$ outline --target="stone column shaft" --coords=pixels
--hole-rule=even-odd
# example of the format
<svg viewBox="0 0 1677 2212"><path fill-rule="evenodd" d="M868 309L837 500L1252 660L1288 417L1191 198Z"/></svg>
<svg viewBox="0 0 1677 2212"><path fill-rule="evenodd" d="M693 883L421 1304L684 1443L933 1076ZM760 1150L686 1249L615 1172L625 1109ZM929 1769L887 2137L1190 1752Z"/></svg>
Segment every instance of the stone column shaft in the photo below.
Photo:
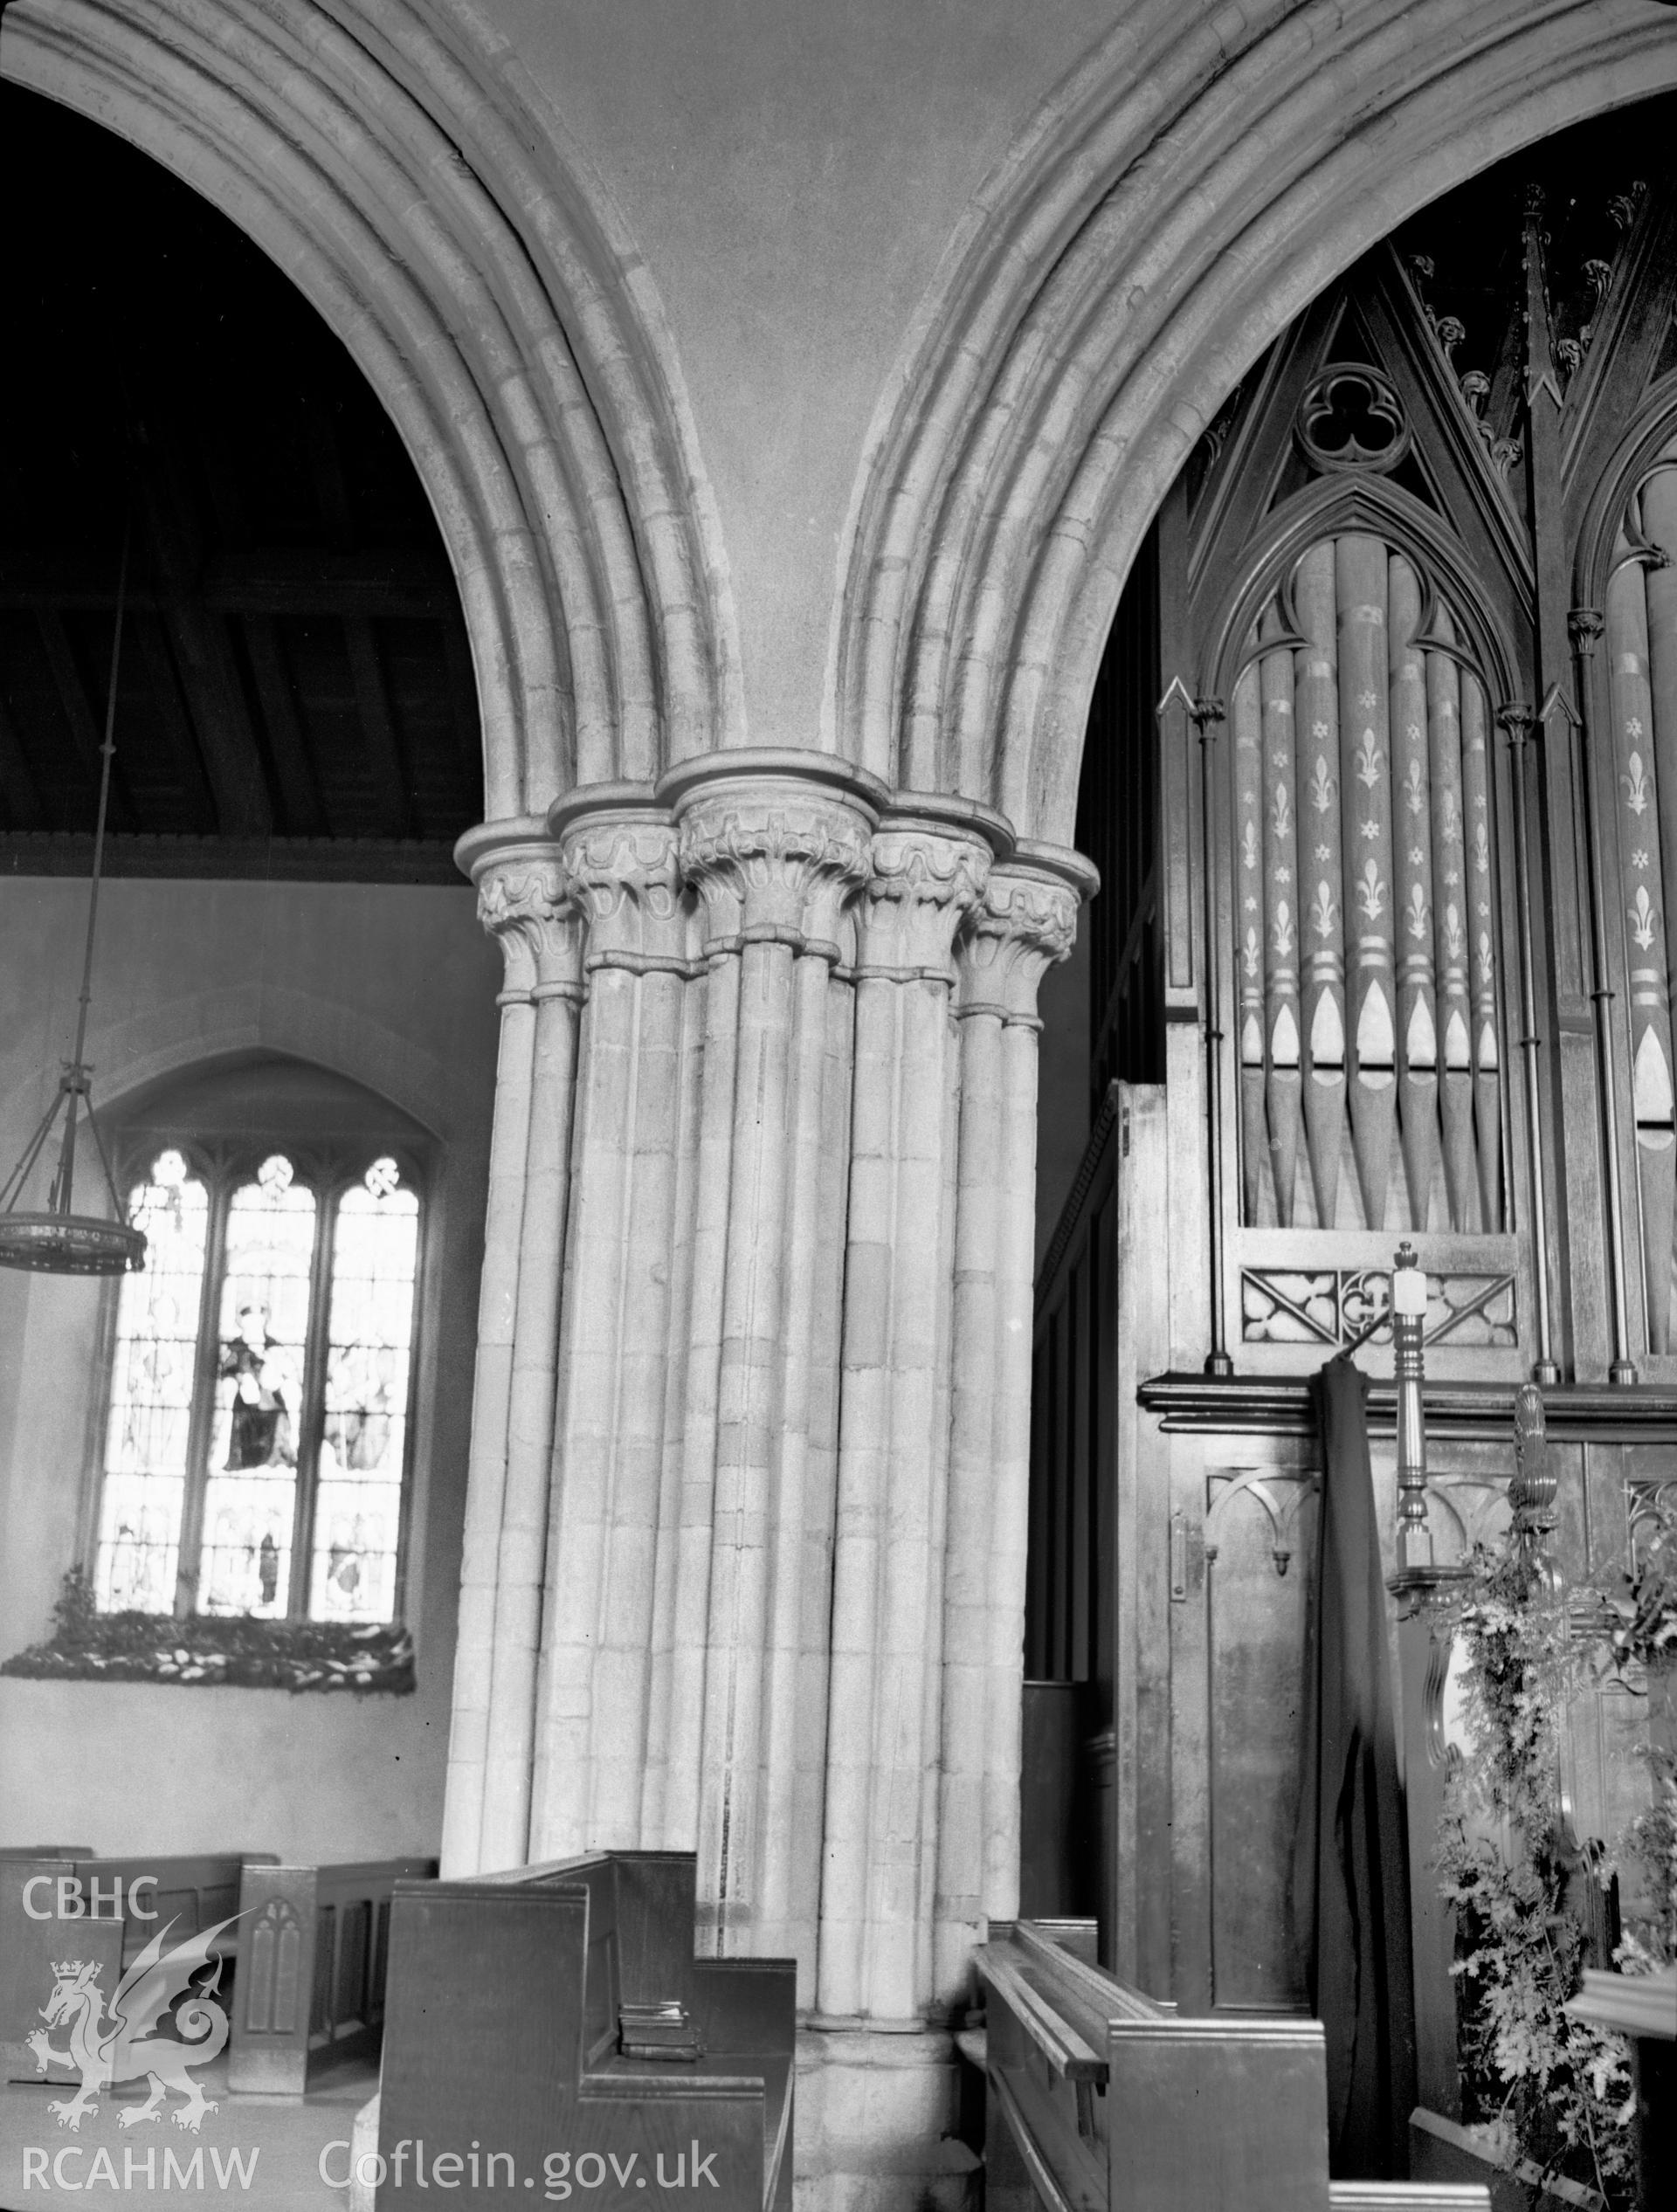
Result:
<svg viewBox="0 0 1677 2212"><path fill-rule="evenodd" d="M539 982L535 996L530 1113L517 1288L517 1320L510 1377L506 1469L499 1555L491 1712L480 1853L485 1871L522 1864L528 1857L536 1673L542 1625L549 1464L556 1382L559 1288L565 1244L570 1129L576 1052L576 986L557 980L545 994ZM568 922L569 957L574 963L576 925Z"/></svg>
<svg viewBox="0 0 1677 2212"><path fill-rule="evenodd" d="M873 870L859 917L852 1154L848 1212L818 2006L824 2020L917 2026L930 1996L930 1906L941 1616L942 1554L948 1451L946 1248L952 1117L951 953L957 926L983 891L990 849L977 835L930 810L887 819L873 843Z"/></svg>
<svg viewBox="0 0 1677 2212"><path fill-rule="evenodd" d="M652 1848L695 1849L700 1825L708 1604L728 1226L739 977L737 961L714 959L689 1010L693 1181L682 1230L687 1304L673 1335L655 1588L647 1767L643 1785L643 1835Z"/></svg>
<svg viewBox="0 0 1677 2212"><path fill-rule="evenodd" d="M577 979L577 934L557 857L542 823L515 822L471 833L460 852L479 885L480 918L501 946L506 974L487 1216L444 1850L445 1871L464 1874L522 1862L526 1843L534 1669L542 1587L542 1548L530 1536L545 1517L545 1457L527 1448L531 1419L541 1435L543 1415L530 1404L532 1370L552 1393L551 1311L563 1239L567 1147Z"/></svg>
<svg viewBox="0 0 1677 2212"><path fill-rule="evenodd" d="M685 1003L694 974L669 817L641 802L589 811L562 839L568 875L587 918L587 991L578 1073L575 1168L579 1190L566 1261L566 1292L559 1338L563 1387L550 1433L553 1462L531 1849L541 1858L641 1843L641 1778L645 1754L673 1248Z"/></svg>
<svg viewBox="0 0 1677 2212"><path fill-rule="evenodd" d="M685 872L702 897L713 987L733 1014L724 1083L707 1087L708 1127L720 1155L723 1114L727 1134L719 1340L715 1347L714 1444L700 1749L700 1882L718 1950L792 1950L813 1979L818 1860L794 1825L801 1690L809 1649L825 1643L826 1604L808 1602L808 1533L828 1524L831 1508L809 1482L810 1380L819 1271L821 1150L830 981L845 899L863 875L872 816L839 771L832 793L803 781L778 784L765 762L743 776L728 764L674 779Z"/></svg>
<svg viewBox="0 0 1677 2212"><path fill-rule="evenodd" d="M445 1878L480 1871L484 1777L487 1764L501 1510L504 1490L525 1151L528 1143L535 1023L533 1003L514 982L516 962L502 939L508 988L503 991L489 1168L462 1558L448 1777L441 1858Z"/></svg>
<svg viewBox="0 0 1677 2212"><path fill-rule="evenodd" d="M957 1007L963 1066L954 1306L950 1485L944 1603L935 1981L936 2003L954 2010L970 2000L970 1955L988 1921L1018 1916L1020 1732L1028 1521L1037 1097L1037 988L1048 965L1070 952L1079 893L1089 886L1080 875L1019 858L994 870L961 947Z"/></svg>

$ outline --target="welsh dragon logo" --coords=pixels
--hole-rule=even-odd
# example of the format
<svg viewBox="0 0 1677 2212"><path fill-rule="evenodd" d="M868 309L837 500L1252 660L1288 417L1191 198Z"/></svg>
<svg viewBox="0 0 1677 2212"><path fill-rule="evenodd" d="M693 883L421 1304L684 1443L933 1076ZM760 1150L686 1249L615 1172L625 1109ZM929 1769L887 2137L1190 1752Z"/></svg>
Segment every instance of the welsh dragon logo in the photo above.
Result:
<svg viewBox="0 0 1677 2212"><path fill-rule="evenodd" d="M189 2070L204 2065L222 2050L230 2034L227 2013L214 1999L220 1981L220 1958L207 1985L187 1997L193 1976L208 1964L216 1941L235 1914L166 1954L162 1947L174 1921L158 1931L121 1978L106 2009L105 1993L97 1986L100 1966L76 1960L54 1963L55 1988L40 2015L48 2025L26 2037L42 2074L52 2062L79 2070L82 2080L75 2097L54 2101L49 2106L61 2126L78 2131L83 2117L97 2114L100 2089L143 2076L149 2082L150 2096L142 2105L120 2112L118 2123L126 2129L158 2117L167 2091L173 2089L188 2100L171 2113L176 2125L197 2133L206 2113L217 2109ZM172 2005L178 2040L152 2033ZM49 2031L61 2022L68 2022L69 2050L56 2049Z"/></svg>

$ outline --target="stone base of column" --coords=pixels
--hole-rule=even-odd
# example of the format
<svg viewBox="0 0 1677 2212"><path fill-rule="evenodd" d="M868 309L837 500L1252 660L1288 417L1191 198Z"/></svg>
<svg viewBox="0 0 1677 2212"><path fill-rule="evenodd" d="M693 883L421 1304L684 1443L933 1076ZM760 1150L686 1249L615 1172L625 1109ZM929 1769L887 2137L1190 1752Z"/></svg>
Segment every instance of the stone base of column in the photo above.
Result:
<svg viewBox="0 0 1677 2212"><path fill-rule="evenodd" d="M949 2034L801 2028L797 2039L794 2212L970 2212L982 2202L983 2177L979 2153L958 2139L961 2064Z"/></svg>

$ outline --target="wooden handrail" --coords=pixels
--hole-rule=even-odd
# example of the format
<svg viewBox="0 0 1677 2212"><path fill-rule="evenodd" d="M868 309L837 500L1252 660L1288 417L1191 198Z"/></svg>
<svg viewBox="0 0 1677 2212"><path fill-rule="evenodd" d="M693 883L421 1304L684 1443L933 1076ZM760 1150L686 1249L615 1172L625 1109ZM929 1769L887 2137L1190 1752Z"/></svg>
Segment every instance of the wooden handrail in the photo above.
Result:
<svg viewBox="0 0 1677 2212"><path fill-rule="evenodd" d="M1108 2078L1107 2063L1032 1985L1019 1967L999 1947L983 1946L976 1954L976 1965L985 1981L1005 2000L1058 2079L1104 2084Z"/></svg>

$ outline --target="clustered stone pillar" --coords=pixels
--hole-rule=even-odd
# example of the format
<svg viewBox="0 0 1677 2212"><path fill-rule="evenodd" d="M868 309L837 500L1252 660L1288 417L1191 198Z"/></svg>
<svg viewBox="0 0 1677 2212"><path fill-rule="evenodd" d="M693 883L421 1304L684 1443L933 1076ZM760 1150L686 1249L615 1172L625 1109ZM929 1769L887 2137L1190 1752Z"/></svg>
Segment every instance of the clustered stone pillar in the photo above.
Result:
<svg viewBox="0 0 1677 2212"><path fill-rule="evenodd" d="M804 2020L798 2156L805 2188L832 2205L958 2197L950 2026L970 2000L971 1946L1016 1907L1036 1106L1036 985L1065 953L1091 872L1073 855L1018 847L1002 817L967 803L893 793L832 756L745 750L683 764L656 787L585 787L534 823L475 831L461 851L507 961L445 1843L445 1871L459 1874L614 1846L695 1850L706 1947L797 1958Z"/></svg>

